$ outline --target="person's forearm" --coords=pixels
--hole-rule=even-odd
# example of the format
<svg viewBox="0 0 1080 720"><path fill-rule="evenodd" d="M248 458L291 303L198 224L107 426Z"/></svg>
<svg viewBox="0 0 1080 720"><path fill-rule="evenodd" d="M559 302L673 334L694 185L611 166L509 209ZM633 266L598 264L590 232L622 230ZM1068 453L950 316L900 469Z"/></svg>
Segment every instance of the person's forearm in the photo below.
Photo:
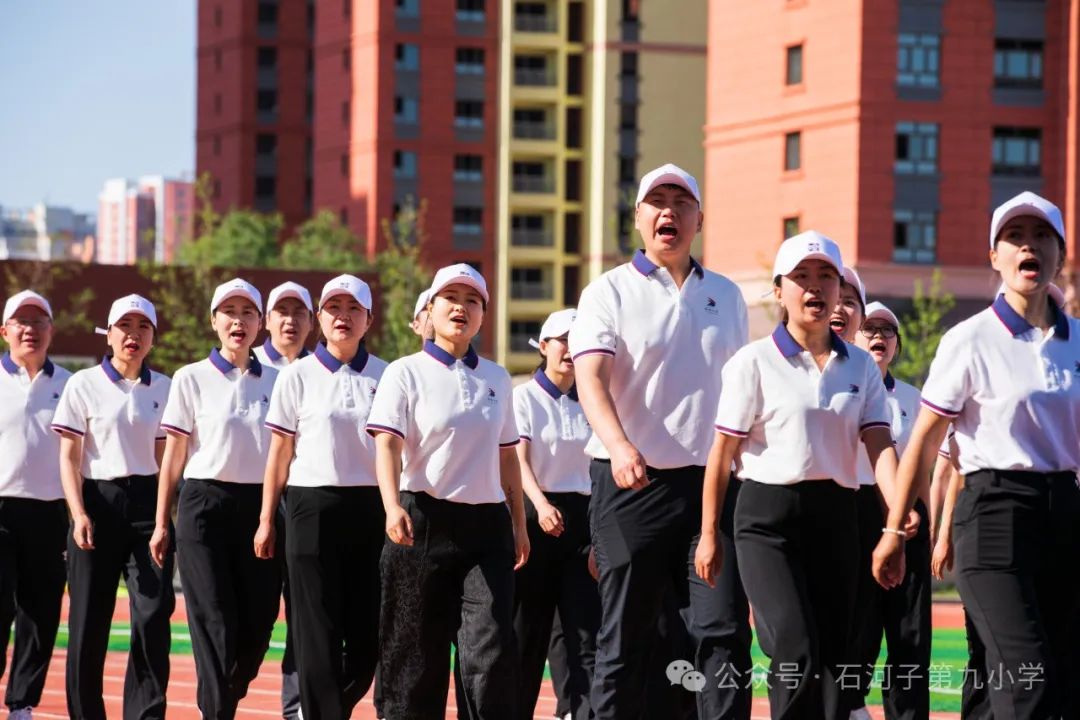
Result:
<svg viewBox="0 0 1080 720"><path fill-rule="evenodd" d="M500 480L515 526L524 527L525 523L525 517L521 475L520 468L515 452L512 448L500 450Z"/></svg>
<svg viewBox="0 0 1080 720"><path fill-rule="evenodd" d="M187 439L171 435L167 438L159 475L156 514L156 525L160 528L167 528L170 522L173 502L177 486L186 461L187 449Z"/></svg>
<svg viewBox="0 0 1080 720"><path fill-rule="evenodd" d="M515 448L517 455L519 466L522 490L536 508L541 506L548 501L533 472L528 458L529 442L522 440Z"/></svg>
<svg viewBox="0 0 1080 720"><path fill-rule="evenodd" d="M900 462L895 490L896 504L890 508L886 527L893 529L901 529L907 514L913 507L916 497L927 497L931 470L941 444L948 427L948 420L924 409L919 416L906 452Z"/></svg>
<svg viewBox="0 0 1080 720"><path fill-rule="evenodd" d="M402 443L400 438L388 433L383 433L376 436L376 473L380 494L384 507L384 511L388 512L400 505L400 491L401 457Z"/></svg>
<svg viewBox="0 0 1080 720"><path fill-rule="evenodd" d="M725 434L717 433L708 457L705 471L703 487L701 531L701 535L714 534L719 530L719 520L722 516L727 489L730 482L731 467L735 452L740 441Z"/></svg>
<svg viewBox="0 0 1080 720"><path fill-rule="evenodd" d="M289 468L293 455L293 442L292 438L273 433L266 468L264 475L262 504L259 521L272 523L276 514L281 495L288 481Z"/></svg>
<svg viewBox="0 0 1080 720"><path fill-rule="evenodd" d="M82 440L64 435L61 439L60 456L60 472L63 491L70 513L74 517L80 517L86 515L82 491L83 479L81 473Z"/></svg>
<svg viewBox="0 0 1080 720"><path fill-rule="evenodd" d="M955 507L959 493L963 485L963 476L950 465L949 468L949 479L945 494L941 516L941 524L938 534L947 541L951 541L952 523Z"/></svg>
<svg viewBox="0 0 1080 720"><path fill-rule="evenodd" d="M887 434L888 430L874 429L866 431L874 434L867 438L866 450L872 464L876 483L886 516L897 499L897 487L896 480L898 468L898 460L895 448L891 441L891 435L887 440L877 435L882 434Z"/></svg>

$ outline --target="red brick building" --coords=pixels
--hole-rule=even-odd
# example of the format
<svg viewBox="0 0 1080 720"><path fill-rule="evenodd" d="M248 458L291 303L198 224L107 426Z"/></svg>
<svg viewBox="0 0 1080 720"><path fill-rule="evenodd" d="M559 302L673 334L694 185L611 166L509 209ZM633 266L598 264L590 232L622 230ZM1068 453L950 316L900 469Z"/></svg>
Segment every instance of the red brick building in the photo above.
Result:
<svg viewBox="0 0 1080 720"><path fill-rule="evenodd" d="M872 296L910 298L914 280L942 267L948 289L961 298L988 298L993 289L987 260L989 220L994 206L1023 189L1035 190L1060 205L1066 215L1070 258L1077 263L1076 236L1080 229L1077 146L1080 61L1080 0L773 0L758 2L710 2L708 107L706 129L706 264L741 281L751 297L764 288L774 251L785 236L813 227L839 241L846 261L860 269Z"/></svg>

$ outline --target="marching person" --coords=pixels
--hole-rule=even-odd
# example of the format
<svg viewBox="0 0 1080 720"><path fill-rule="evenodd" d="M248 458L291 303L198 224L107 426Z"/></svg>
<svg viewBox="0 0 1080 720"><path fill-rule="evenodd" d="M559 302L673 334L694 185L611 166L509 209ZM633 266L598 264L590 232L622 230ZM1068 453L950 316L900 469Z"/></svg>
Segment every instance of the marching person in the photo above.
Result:
<svg viewBox="0 0 1080 720"><path fill-rule="evenodd" d="M589 570L590 536L587 511L591 489L588 457L584 450L592 432L578 402L567 338L577 311L568 308L551 314L542 325L539 341L530 341L539 351L542 359L531 381L513 389L516 423L522 442L517 446L530 544L530 561L517 573L514 598L514 624L521 666L521 687L518 709L521 720L533 718L551 640L553 619L557 611L563 633L574 636L564 646L575 651L565 658L569 674L567 691L572 703L568 713L577 720L588 720L591 716L589 697L595 661L595 640L600 620L599 594Z"/></svg>
<svg viewBox="0 0 1080 720"><path fill-rule="evenodd" d="M273 432L265 474L261 519L253 542L256 556L269 559L275 555L275 519L283 489L290 487L286 518L286 566L292 579L294 638L296 644L303 714L306 718L347 719L372 682L378 655L379 596L378 568L384 537L385 519L376 480L374 442L363 430L385 362L367 352L362 343L371 322L372 296L367 284L354 276L342 275L327 282L320 297L317 317L323 340L312 354L279 373L265 425Z"/></svg>
<svg viewBox="0 0 1080 720"><path fill-rule="evenodd" d="M886 716L890 719L920 720L929 717L929 668L931 652L931 633L930 529L927 508L923 499L916 500L916 517L908 516L908 533L905 546L907 574L899 587L886 591L877 584L872 574L871 557L885 520L884 509L893 501L878 484L866 453L860 453L858 459L859 488L856 496L860 550L858 587L853 623L856 658L862 677L852 699L851 720L870 720L865 705L880 651L883 630L888 646L886 665L888 682L883 682L882 692ZM870 354L879 369L886 389L892 436L897 454L902 455L908 443L920 401L919 389L893 377L888 368L901 351L900 323L888 306L875 302L866 307L864 320L856 335L855 345Z"/></svg>
<svg viewBox="0 0 1080 720"><path fill-rule="evenodd" d="M261 364L282 370L296 360L310 355L305 344L313 326L313 309L310 294L306 288L296 282L288 281L273 288L268 295L266 319L267 339L252 351ZM300 694L298 674L296 666L292 624L292 607L288 573L283 571L283 596L286 618L286 640L281 664L282 678L281 700L283 717L287 720L295 720L300 707ZM285 516L285 494L281 498L281 514ZM284 548L284 537L278 537L279 548ZM280 560L285 561L282 553L278 553Z"/></svg>
<svg viewBox="0 0 1080 720"><path fill-rule="evenodd" d="M236 278L217 287L210 304L211 324L221 343L204 359L177 370L161 424L168 434L158 489L156 527L149 547L157 564L164 564L169 548L169 520L178 482L184 476L177 513L176 544L198 681L197 700L204 719L232 719L264 657L280 605L281 580L278 560L261 560L254 555L251 542L259 523L263 473L271 434L264 424L278 370L261 364L250 351L262 318L261 294L248 282Z"/></svg>
<svg viewBox="0 0 1080 720"><path fill-rule="evenodd" d="M990 307L950 329L942 339L923 390L921 410L898 476L899 503L890 509L886 530L874 553L874 574L885 587L893 587L903 578L903 539L893 532L922 490L950 422L954 426L964 484L957 499L953 517L956 581L965 609L985 646L987 667L1001 680L988 686L992 714L1001 718L1055 718L1080 716L1072 640L1080 613L1080 574L1065 571L1080 553L1080 494L1075 473L1080 464L1080 382L1076 382L1080 349L1080 323L1066 315L1049 296L1049 287L1065 260L1064 227L1059 209L1035 193L1024 192L997 207L990 224L990 261L1007 288Z"/></svg>
<svg viewBox="0 0 1080 720"><path fill-rule="evenodd" d="M175 607L172 553L159 566L151 560L147 543L153 531L158 470L165 439L160 421L169 395L170 379L150 369L147 360L156 336L157 320L155 306L140 295L127 295L112 303L105 332L109 350L98 366L76 372L66 386L51 426L60 436L60 468L73 528L68 540L69 632L66 678L68 710L72 718L104 720L103 679L118 583L122 578L128 591L131 620L131 640L124 686L124 715L128 718L165 718L171 639L170 618Z"/></svg>
<svg viewBox="0 0 1080 720"><path fill-rule="evenodd" d="M471 266L460 264L443 268L435 274L428 303L433 340L426 341L422 351L391 363L383 374L366 427L375 437L377 474L386 517L387 542L381 559L383 593L380 632L380 665L384 709L388 718L443 718L450 674L449 647L456 638L466 715L475 720L504 720L515 717L518 684L512 609L515 570L525 564L529 549L518 463L514 448L519 440L514 418L510 376L503 368L479 357L470 344L480 329L489 298L485 281Z"/></svg>
<svg viewBox="0 0 1080 720"><path fill-rule="evenodd" d="M866 298L865 287L859 275L853 268L845 266L843 270L843 283L841 284L840 299L830 318L830 327L841 339L850 344L856 344L860 329L866 317Z"/></svg>
<svg viewBox="0 0 1080 720"><path fill-rule="evenodd" d="M678 659L688 661L710 681L696 696L700 717L749 718L751 697L747 675L751 671L749 613L731 540L730 512L716 527L730 562L724 564L716 589L708 586L693 573L692 561L701 525L701 492L710 433L709 424L721 391L720 368L748 339L747 308L735 283L700 266L690 255L691 244L702 223L701 199L695 178L671 163L643 175L636 200L635 224L645 246L629 262L602 275L583 290L569 338L580 402L595 433L587 445L592 483L590 518L602 609L591 703L597 719L637 717L645 706L650 674L656 667L652 649L657 646L657 626L667 595L679 609L695 648L694 657L664 657L661 668ZM740 485L736 482L729 485L731 508Z"/></svg>
<svg viewBox="0 0 1080 720"><path fill-rule="evenodd" d="M774 294L784 317L772 335L745 346L725 365L714 440L705 476L702 533L694 564L705 582L714 582L717 567L732 560L710 534L727 508L726 494L734 458L741 456L743 484L734 512L736 553L763 652L771 659L768 686L773 719L818 718L846 720L850 712L841 692L841 669L852 662L849 631L858 574L857 462L864 445L878 480L891 488L897 460L889 430L891 422L880 372L869 354L844 342L830 329L830 315L839 298L844 268L838 247L831 239L809 230L782 243L773 267Z"/></svg>
<svg viewBox="0 0 1080 720"><path fill-rule="evenodd" d="M0 358L0 455L5 459L0 469L0 677L6 668L8 645L14 623L14 648L4 701L13 720L29 720L42 695L58 629L66 575L64 556L68 525L59 465L59 440L49 427L70 374L47 357L54 331L51 306L44 297L27 289L8 298L4 306L0 334L9 348Z"/></svg>

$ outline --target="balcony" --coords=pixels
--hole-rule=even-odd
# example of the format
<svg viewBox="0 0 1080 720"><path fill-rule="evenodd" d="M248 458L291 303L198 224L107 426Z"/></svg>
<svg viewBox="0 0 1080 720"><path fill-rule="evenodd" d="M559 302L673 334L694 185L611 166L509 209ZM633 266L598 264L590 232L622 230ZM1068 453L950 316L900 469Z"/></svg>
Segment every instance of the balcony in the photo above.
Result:
<svg viewBox="0 0 1080 720"><path fill-rule="evenodd" d="M512 280L510 288L511 299L515 300L536 301L552 300L553 293L551 284L546 282L537 283Z"/></svg>
<svg viewBox="0 0 1080 720"><path fill-rule="evenodd" d="M555 16L547 13L540 14L516 12L514 19L514 29L519 32L534 33L553 33L557 31L557 22Z"/></svg>
<svg viewBox="0 0 1080 720"><path fill-rule="evenodd" d="M552 247L554 244L554 237L550 230L546 229L524 228L512 228L511 233L511 245L517 247Z"/></svg>
<svg viewBox="0 0 1080 720"><path fill-rule="evenodd" d="M549 121L543 121L539 122L531 121L514 121L513 126L513 136L515 139L528 140L554 140L556 137L556 128L554 123Z"/></svg>
<svg viewBox="0 0 1080 720"><path fill-rule="evenodd" d="M525 87L553 87L556 83L555 73L548 66L519 66L514 68L514 81L515 85Z"/></svg>
<svg viewBox="0 0 1080 720"><path fill-rule="evenodd" d="M513 192L519 193L540 194L549 194L554 192L554 182L552 178L543 176L527 175L514 175L512 179L512 186Z"/></svg>

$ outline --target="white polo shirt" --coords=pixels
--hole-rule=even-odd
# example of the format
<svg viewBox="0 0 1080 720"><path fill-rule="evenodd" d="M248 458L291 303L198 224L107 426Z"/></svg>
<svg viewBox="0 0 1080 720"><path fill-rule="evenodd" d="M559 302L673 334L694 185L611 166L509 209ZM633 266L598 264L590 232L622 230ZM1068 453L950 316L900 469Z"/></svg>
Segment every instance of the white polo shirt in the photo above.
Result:
<svg viewBox="0 0 1080 720"><path fill-rule="evenodd" d="M1056 323L1045 335L1025 321L1000 295L990 307L950 329L942 338L922 393L922 404L937 414L953 419L962 473L969 474L981 469L1021 470L1037 472L1076 471L1080 466L1080 325L1050 302Z"/></svg>
<svg viewBox="0 0 1080 720"><path fill-rule="evenodd" d="M59 439L50 429L50 424L71 373L47 359L43 367L32 380L26 371L12 360L6 351L0 358L0 459L0 497L33 499L48 501L62 499L64 495L60 478L59 453Z"/></svg>
<svg viewBox="0 0 1080 720"><path fill-rule="evenodd" d="M269 336L260 347L254 348L252 352L263 366L269 366L279 370L283 369L292 364L288 357L282 354L274 347ZM311 354L305 346L301 351L296 360L303 359Z"/></svg>
<svg viewBox="0 0 1080 720"><path fill-rule="evenodd" d="M613 356L610 390L619 419L630 442L640 451L649 466L660 469L706 464L712 438L710 426L720 394L722 366L748 339L747 309L737 286L727 278L702 268L697 262L680 290L666 269L656 266L639 250L631 261L604 274L584 289L577 307L577 315L569 334L570 351L575 359L595 353ZM588 455L603 459L610 457L596 434L587 445Z"/></svg>
<svg viewBox="0 0 1080 720"><path fill-rule="evenodd" d="M541 370L537 370L531 381L513 388L513 397L516 423L521 439L528 442L527 452L530 465L540 487L544 492L591 494L591 479L589 473L590 458L585 452L586 445L592 434L591 429L578 401L576 388L572 387L565 395Z"/></svg>
<svg viewBox="0 0 1080 720"><path fill-rule="evenodd" d="M499 449L518 444L519 437L514 418L511 379L505 368L478 356L471 348L460 361L431 341L426 341L422 351L390 363L382 376L367 424L368 433L389 432L404 439L401 490L427 493L439 499L468 504L505 502L505 497L500 480Z"/></svg>
<svg viewBox="0 0 1080 720"><path fill-rule="evenodd" d="M68 383L52 422L52 429L61 434L68 434L82 438L82 459L80 471L83 477L98 480L112 480L133 475L155 475L159 469L155 454L155 443L158 438L165 439L165 432L160 425L168 399L171 381L163 374L153 371L144 363L137 380L125 380L106 356L99 365L77 372Z"/></svg>
<svg viewBox="0 0 1080 720"><path fill-rule="evenodd" d="M857 454L866 454L860 438L863 431L875 427L890 428L891 421L880 371L869 354L832 335L833 348L823 370L819 370L810 353L796 342L784 325L779 325L771 336L754 342L739 351L724 368L724 384L716 419L716 429L725 434L745 439L741 451L742 477L766 484L788 485L807 480L831 479L843 487L857 489Z"/></svg>
<svg viewBox="0 0 1080 720"><path fill-rule="evenodd" d="M175 373L162 424L165 431L189 437L189 456L184 472L184 478L210 479L245 484L262 484L271 432L264 425L278 370L264 366L252 356L248 369L242 372L222 357L218 349L214 348L207 359L182 367Z"/></svg>
<svg viewBox="0 0 1080 720"><path fill-rule="evenodd" d="M917 388L905 382L897 380L888 372L883 380L886 391L886 402L891 420L891 431L897 455L901 457L907 446L919 410L920 402L920 394ZM875 485L877 480L864 447L858 454L858 480L860 485Z"/></svg>
<svg viewBox="0 0 1080 720"><path fill-rule="evenodd" d="M323 344L319 344L313 354L298 360L280 372L272 394L266 425L272 431L295 438L294 457L290 465L288 484L295 487L348 486L377 486L374 440L365 430L378 383L387 364L362 348L350 362L342 363L333 356Z"/></svg>

